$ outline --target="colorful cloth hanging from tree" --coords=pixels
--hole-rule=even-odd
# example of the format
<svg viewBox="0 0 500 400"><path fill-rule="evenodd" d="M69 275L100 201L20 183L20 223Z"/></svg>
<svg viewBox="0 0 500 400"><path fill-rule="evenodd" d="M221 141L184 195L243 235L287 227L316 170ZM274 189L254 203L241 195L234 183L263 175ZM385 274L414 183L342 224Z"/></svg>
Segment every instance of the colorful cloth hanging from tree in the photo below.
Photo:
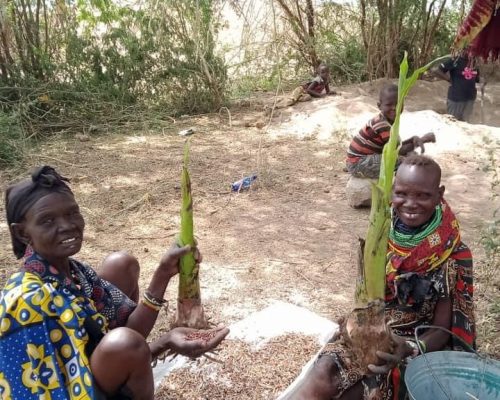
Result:
<svg viewBox="0 0 500 400"><path fill-rule="evenodd" d="M454 41L453 47L456 51L467 47L467 51L470 57L480 57L486 61L488 60L493 61L498 59L500 54L500 0L475 0L469 13L460 28Z"/></svg>

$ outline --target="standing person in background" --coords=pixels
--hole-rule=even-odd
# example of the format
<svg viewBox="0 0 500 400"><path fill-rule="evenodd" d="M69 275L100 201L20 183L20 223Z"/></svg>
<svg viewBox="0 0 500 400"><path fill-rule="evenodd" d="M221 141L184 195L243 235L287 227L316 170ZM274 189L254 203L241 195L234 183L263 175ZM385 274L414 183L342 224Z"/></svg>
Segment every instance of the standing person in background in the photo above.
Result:
<svg viewBox="0 0 500 400"><path fill-rule="evenodd" d="M447 113L454 116L458 120L468 122L472 114L475 100L477 95L476 83L479 82L479 70L472 67L471 61L468 57L465 50L457 57L451 58L441 64L436 71L436 75L450 83L447 98Z"/></svg>

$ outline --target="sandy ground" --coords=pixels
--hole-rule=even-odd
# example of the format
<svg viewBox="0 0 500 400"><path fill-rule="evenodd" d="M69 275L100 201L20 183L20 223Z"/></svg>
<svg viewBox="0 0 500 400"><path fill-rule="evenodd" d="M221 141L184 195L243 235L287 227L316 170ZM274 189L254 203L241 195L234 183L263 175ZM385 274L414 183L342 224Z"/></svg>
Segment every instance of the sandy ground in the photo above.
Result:
<svg viewBox="0 0 500 400"><path fill-rule="evenodd" d="M269 124L258 110L262 103L251 101L249 107L232 110L231 117L212 115L181 119L165 132L123 132L119 135L95 135L85 142L71 137L62 137L44 144L30 155L22 170L0 171L1 190L11 181L25 176L30 167L44 163L54 165L65 175L69 176L87 222L85 245L78 257L91 262L97 269L101 260L111 251L125 249L133 253L140 261L142 270L140 284L145 287L162 253L171 243L179 225L180 171L184 139L176 133L190 126L197 130L191 139L191 171L195 212L195 229L204 258L201 275L202 293L206 311L213 323L232 323L266 306L272 300L281 300L302 306L332 320L350 308L354 287L356 241L366 232L368 211L351 209L346 203L344 191L348 176L342 170L348 139L376 110L376 97L381 81L341 89L341 95L317 100L275 113ZM462 223L463 237L475 254L476 270L479 276L486 261L479 240L482 229L500 203L492 200L491 154L500 156L500 84L489 84L484 100L483 125L457 122L444 115L446 84L442 82L420 82L410 94L402 120L402 137L432 131L436 133L437 144L428 146L428 152L442 164L448 199ZM6 224L2 218L0 250L0 282L18 265L11 253ZM250 191L238 194L230 193L228 184L255 171L259 177ZM171 304L169 316L162 316L153 335L168 329L168 320L175 308L176 282L171 282L167 295ZM479 278L477 288L479 324L489 323L481 320L482 311L497 293L484 293ZM481 122L481 112L478 100L473 122ZM255 120L262 129L244 126L255 124ZM289 368L285 360L279 368Z"/></svg>

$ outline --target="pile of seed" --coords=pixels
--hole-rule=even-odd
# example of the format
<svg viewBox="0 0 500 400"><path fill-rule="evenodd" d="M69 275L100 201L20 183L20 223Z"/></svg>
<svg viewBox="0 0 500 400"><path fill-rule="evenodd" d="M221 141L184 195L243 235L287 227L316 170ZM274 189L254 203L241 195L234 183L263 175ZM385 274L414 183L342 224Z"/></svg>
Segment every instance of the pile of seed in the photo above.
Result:
<svg viewBox="0 0 500 400"><path fill-rule="evenodd" d="M300 335L284 335L271 340L258 350L253 349L250 344L237 340L225 340L219 347L219 352L216 356L220 363L213 362L203 357L196 362L191 363L185 368L179 369L168 375L156 394L154 399L161 400L268 400L276 398L298 375L303 367L316 353L321 348L314 337Z"/></svg>

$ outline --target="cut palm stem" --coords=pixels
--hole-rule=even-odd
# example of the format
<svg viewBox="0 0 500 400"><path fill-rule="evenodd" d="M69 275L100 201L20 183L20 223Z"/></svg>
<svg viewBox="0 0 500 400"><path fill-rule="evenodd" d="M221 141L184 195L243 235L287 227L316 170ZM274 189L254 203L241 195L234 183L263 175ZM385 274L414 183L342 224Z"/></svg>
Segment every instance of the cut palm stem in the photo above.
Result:
<svg viewBox="0 0 500 400"><path fill-rule="evenodd" d="M194 249L196 244L194 236L193 211L193 202L191 188L191 183L188 169L189 159L189 141L186 142L184 149L184 161L182 169L181 178L182 205L180 214L181 224L181 230L178 238L179 246L191 245L192 250L181 258L180 263L177 311L175 326L179 326L195 328L207 328L207 323L201 301L201 297L199 279L199 266L196 261L194 255Z"/></svg>

